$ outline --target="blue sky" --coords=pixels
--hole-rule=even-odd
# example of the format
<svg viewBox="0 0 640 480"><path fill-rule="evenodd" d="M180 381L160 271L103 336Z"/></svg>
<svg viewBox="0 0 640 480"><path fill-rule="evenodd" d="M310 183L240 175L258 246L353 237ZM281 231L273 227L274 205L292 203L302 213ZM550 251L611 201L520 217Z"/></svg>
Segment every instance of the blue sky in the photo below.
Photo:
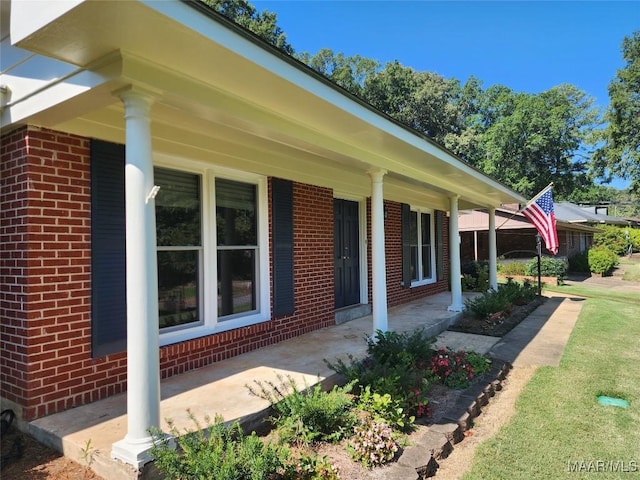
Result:
<svg viewBox="0 0 640 480"><path fill-rule="evenodd" d="M396 60L419 71L429 71L464 81L472 74L480 79L485 87L499 83L517 91L537 93L563 83L571 83L595 98L597 105L604 107L608 104L607 86L619 68L624 66L620 49L623 38L640 28L640 1L472 1L278 0L254 0L253 4L260 11L266 9L276 13L279 25L296 51L315 53L323 47L348 55L358 55L384 62ZM614 186L622 188L623 184L617 181Z"/></svg>

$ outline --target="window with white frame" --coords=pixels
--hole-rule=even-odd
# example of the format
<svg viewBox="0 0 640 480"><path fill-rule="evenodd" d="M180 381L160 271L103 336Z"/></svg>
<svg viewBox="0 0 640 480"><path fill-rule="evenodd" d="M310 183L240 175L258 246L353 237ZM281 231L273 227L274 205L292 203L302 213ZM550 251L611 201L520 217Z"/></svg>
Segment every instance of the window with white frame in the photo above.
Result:
<svg viewBox="0 0 640 480"><path fill-rule="evenodd" d="M257 309L256 286L259 253L258 242L256 185L237 181L217 178L215 182L216 198L217 265L218 318L222 318L253 311Z"/></svg>
<svg viewBox="0 0 640 480"><path fill-rule="evenodd" d="M412 285L427 283L435 281L435 254L433 216L431 212L428 212L412 209L410 213L410 244L411 266L411 279Z"/></svg>
<svg viewBox="0 0 640 480"><path fill-rule="evenodd" d="M157 168L154 173L155 184L161 187L156 199L156 221L159 307L159 324L161 329L180 327L187 325L201 324L203 320L201 303L203 255L201 197L201 179L200 175L161 168Z"/></svg>
<svg viewBox="0 0 640 480"><path fill-rule="evenodd" d="M183 336L188 327L201 327L200 335L266 320L269 312L261 312L262 303L268 305L268 292L261 292L260 285L269 285L261 277L266 271L261 251L267 241L260 208L261 189L260 182L252 177L245 182L242 175L233 179L218 176L208 170L197 173L180 171L169 168L155 167L155 184L160 187L156 200L156 217L160 327L163 334Z"/></svg>

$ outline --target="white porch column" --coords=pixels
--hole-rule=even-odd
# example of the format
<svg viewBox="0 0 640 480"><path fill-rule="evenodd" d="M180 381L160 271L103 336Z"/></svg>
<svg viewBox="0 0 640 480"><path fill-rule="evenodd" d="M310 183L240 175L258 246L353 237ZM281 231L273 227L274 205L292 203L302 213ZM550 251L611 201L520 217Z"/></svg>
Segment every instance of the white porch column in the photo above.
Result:
<svg viewBox="0 0 640 480"><path fill-rule="evenodd" d="M450 199L449 239L450 259L450 274L452 303L448 308L449 311L459 312L463 310L464 306L462 298L461 268L460 253L460 241L459 226L458 195L453 195Z"/></svg>
<svg viewBox="0 0 640 480"><path fill-rule="evenodd" d="M496 229L496 212L495 208L489 208L489 228L488 232L489 262L489 285L490 289L497 290L498 286L497 279L497 252Z"/></svg>
<svg viewBox="0 0 640 480"><path fill-rule="evenodd" d="M383 177L387 172L382 169L375 169L368 172L372 180L371 213L372 231L371 235L372 247L372 295L373 335L378 330L386 333L388 329L387 308L386 273L385 248L384 213L383 190Z"/></svg>
<svg viewBox="0 0 640 480"><path fill-rule="evenodd" d="M152 158L150 119L149 113L154 97L130 87L118 93L125 106L126 141L125 182L126 220L127 342L127 433L124 439L112 444L112 457L139 468L150 460L148 452L152 445L152 439L148 430L151 426L158 427L160 423L159 327L158 310L158 288L156 252L155 198Z"/></svg>

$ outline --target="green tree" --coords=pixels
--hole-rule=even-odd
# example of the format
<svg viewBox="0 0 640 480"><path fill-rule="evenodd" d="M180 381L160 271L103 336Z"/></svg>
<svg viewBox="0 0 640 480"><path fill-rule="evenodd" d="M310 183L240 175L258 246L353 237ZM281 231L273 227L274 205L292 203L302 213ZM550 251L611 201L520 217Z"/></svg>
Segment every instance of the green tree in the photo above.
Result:
<svg viewBox="0 0 640 480"><path fill-rule="evenodd" d="M640 31L636 31L631 36L625 37L622 43L622 55L626 65L617 71L616 77L610 83L608 88L610 104L604 117L608 124L602 133L603 146L595 153L593 169L596 174L609 181L615 175L632 181L632 190L640 191Z"/></svg>
<svg viewBox="0 0 640 480"><path fill-rule="evenodd" d="M515 93L507 89L498 87L489 92L481 111L482 118L480 125L485 128L482 137L482 158L477 159L476 166L526 196L532 196L553 181L555 186L554 190L560 196L567 195L576 188L589 185L590 181L586 175L589 152L585 150L585 144L598 121L598 112L593 106L593 99L572 85L561 85L539 94Z"/></svg>
<svg viewBox="0 0 640 480"><path fill-rule="evenodd" d="M254 6L246 0L199 0L239 25L249 30L269 43L286 53L290 55L294 53L294 48L286 41L286 35L283 31L277 24L277 17L275 13L265 10L258 12Z"/></svg>
<svg viewBox="0 0 640 480"><path fill-rule="evenodd" d="M363 98L364 81L376 72L380 65L377 61L356 55L357 56L346 56L341 52L335 53L330 49L322 49L313 55L306 52L296 55L298 59L353 94Z"/></svg>

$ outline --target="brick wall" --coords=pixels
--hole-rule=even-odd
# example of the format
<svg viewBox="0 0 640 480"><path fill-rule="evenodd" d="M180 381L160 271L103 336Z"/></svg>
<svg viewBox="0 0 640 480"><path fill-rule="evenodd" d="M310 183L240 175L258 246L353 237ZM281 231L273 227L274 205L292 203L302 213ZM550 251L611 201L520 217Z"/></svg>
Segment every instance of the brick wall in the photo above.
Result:
<svg viewBox="0 0 640 480"><path fill-rule="evenodd" d="M445 215L443 224L444 242L443 254L445 275L444 280L432 284L411 288L403 288L402 283L402 226L401 203L385 201L386 216L385 221L385 248L387 295L388 306L391 307L434 294L443 292L448 290L448 268L449 263L448 252L448 219ZM370 198L367 202L367 233L368 243L367 254L369 265L369 285L372 285L371 266L371 209ZM369 291L369 303L373 300Z"/></svg>
<svg viewBox="0 0 640 480"><path fill-rule="evenodd" d="M22 128L3 138L0 153L2 174L0 199L2 216L0 239L2 246L0 312L2 319L2 371L0 378L3 397L23 407L22 417L29 420L120 392L126 370L123 356L93 360L90 356L90 211L89 144L87 139L44 129Z"/></svg>

